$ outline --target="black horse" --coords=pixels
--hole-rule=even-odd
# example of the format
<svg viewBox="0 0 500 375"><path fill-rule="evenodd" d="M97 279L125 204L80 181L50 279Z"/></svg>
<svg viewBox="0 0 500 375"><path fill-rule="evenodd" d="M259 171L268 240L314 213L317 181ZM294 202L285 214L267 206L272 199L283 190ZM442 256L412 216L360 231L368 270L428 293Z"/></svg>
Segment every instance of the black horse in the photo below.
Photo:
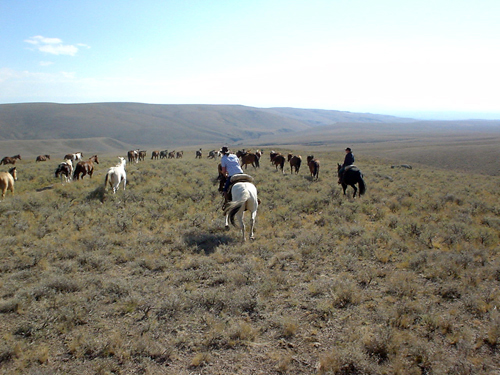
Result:
<svg viewBox="0 0 500 375"><path fill-rule="evenodd" d="M358 188L354 185L358 184L359 188L358 196L363 195L366 191L366 187L365 183L363 179L363 175L359 169L354 165L346 167L345 171L342 174L342 166L338 163L338 174L339 182L342 186L344 195L346 195L346 190L348 186L352 186L354 190L353 199L356 195Z"/></svg>

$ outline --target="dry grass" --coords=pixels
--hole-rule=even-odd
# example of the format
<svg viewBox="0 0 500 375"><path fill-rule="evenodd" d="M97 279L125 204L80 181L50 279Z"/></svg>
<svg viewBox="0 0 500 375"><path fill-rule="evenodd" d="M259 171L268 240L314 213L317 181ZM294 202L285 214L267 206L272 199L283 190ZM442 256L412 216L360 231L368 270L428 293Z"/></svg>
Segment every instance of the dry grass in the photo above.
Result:
<svg viewBox="0 0 500 375"><path fill-rule="evenodd" d="M20 162L16 193L1 202L0 291L0 373L29 374L383 374L490 374L500 366L500 256L500 194L498 178L427 169L394 169L376 159L357 157L368 187L366 196L355 200L343 196L333 173L343 154L314 153L321 161L320 180L312 182L305 167L296 175L277 173L265 153L259 170L247 170L255 177L261 203L257 217L255 242L240 243L240 230L224 231L220 207L221 200L212 181L216 174L216 162L194 159L194 154L181 160L149 160L126 167L130 183L115 195L103 191L104 171L116 163L116 157L103 157L93 178L62 185L52 177L57 163Z"/></svg>

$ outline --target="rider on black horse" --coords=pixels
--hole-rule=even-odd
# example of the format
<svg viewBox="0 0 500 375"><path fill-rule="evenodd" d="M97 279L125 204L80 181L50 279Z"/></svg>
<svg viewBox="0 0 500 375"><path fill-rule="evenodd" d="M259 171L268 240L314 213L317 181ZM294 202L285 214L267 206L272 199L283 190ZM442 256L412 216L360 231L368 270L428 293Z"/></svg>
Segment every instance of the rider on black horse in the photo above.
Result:
<svg viewBox="0 0 500 375"><path fill-rule="evenodd" d="M347 166L353 165L355 160L354 159L351 148L347 147L345 150L346 153L344 161L341 168L338 172L339 172L339 179L338 183L341 184L343 176Z"/></svg>

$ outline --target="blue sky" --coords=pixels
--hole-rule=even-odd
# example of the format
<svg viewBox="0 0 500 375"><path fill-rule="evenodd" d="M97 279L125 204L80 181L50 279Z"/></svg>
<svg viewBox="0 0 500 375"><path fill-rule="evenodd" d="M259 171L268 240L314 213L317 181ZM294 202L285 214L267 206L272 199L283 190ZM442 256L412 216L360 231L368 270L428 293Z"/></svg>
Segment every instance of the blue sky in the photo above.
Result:
<svg viewBox="0 0 500 375"><path fill-rule="evenodd" d="M76 1L0 0L0 103L45 102L72 103L105 102L137 102L167 104L238 104L260 107L282 107L315 108L362 112L442 116L500 118L500 0L422 0L416 1L394 0L247 0L198 0L170 1L82 0Z"/></svg>

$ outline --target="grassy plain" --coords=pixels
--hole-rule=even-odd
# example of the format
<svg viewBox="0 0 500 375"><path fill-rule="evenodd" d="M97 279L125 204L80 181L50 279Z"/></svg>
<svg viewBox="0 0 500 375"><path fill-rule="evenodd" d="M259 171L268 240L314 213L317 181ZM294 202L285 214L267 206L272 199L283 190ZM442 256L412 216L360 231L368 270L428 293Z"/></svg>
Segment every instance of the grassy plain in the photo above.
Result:
<svg viewBox="0 0 500 375"><path fill-rule="evenodd" d="M298 175L284 174L272 168L265 153L259 170L247 170L254 176L262 204L258 210L255 241L241 244L239 229L224 230L220 196L212 180L216 175L216 162L185 154L184 159L146 161L127 166L129 184L115 195L103 190L104 172L117 163L117 157L101 157L93 178L62 185L53 175L57 162L19 161L15 196L8 195L0 205L0 374L457 374L491 374L500 367L500 199L499 178L424 168L395 169L375 158L357 155L356 163L364 173L368 192L360 199L345 198L336 182L336 162L342 160L342 153L314 153L321 163L319 181L311 181L305 164Z"/></svg>

